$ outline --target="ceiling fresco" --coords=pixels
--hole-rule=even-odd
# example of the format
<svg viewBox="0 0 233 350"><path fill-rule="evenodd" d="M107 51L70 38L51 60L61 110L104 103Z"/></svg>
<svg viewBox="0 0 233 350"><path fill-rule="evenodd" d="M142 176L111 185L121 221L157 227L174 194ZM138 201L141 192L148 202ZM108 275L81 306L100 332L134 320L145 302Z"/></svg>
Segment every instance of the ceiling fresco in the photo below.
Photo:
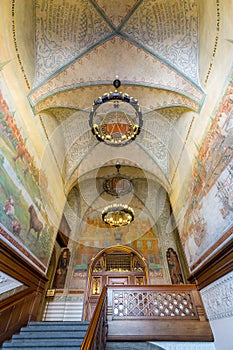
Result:
<svg viewBox="0 0 233 350"><path fill-rule="evenodd" d="M174 146L174 134L181 145L185 141L177 132L176 124L186 113L199 113L205 99L205 94L199 82L198 47L199 13L199 2L195 0L180 1L176 0L116 0L37 0L33 8L35 19L35 31L34 52L35 58L34 77L28 98L35 114L39 118L48 139L47 146L49 154L51 147L61 174L65 193L69 202L65 210L68 222L72 227L74 222L80 227L101 226L100 213L106 203L114 201L115 197L108 194L103 187L104 179L114 174L116 162L120 162L125 176L133 181L132 192L122 196L124 201L136 208L137 218L132 224L132 230L144 233L154 225L160 211L157 204L158 193L161 189L164 194L171 191L171 162L175 163L177 156ZM100 96L114 90L113 81L118 76L121 82L120 90L138 100L143 116L143 127L135 141L124 147L116 148L100 143L92 133L89 124L89 117L93 103ZM72 200L74 193L80 197L80 204ZM183 133L187 133L190 125L186 122ZM140 218L143 218L144 228L140 228ZM163 195L163 204L168 200ZM141 176L134 176L141 171ZM22 41L18 45L24 45Z"/></svg>
<svg viewBox="0 0 233 350"><path fill-rule="evenodd" d="M120 243L132 243L149 232L158 238L161 250L168 249L172 234L177 226L187 252L191 246L200 245L193 254L191 250L189 263L194 263L209 241L193 229L193 241L189 241L186 235L196 223L195 208L201 218L203 210L208 211L210 206L198 206L199 201L193 202L199 183L200 166L203 155L198 156L205 135L214 119L214 111L227 83L232 54L232 37L230 0L223 1L185 0L20 0L4 0L2 8L2 45L0 68L3 81L3 105L7 101L11 113L15 118L24 143L22 150L30 149L32 158L41 173L47 176L52 195L50 200L50 192L42 190L41 197L46 215L58 230L62 216L71 228L71 235L82 245L89 246L93 233L92 245L99 249L109 244L116 244L114 230L110 231L102 216L103 209L115 203L127 205L133 208L135 215L131 224L121 229L125 234ZM218 195L218 206L214 206L224 217L218 222L228 223L230 216L225 199ZM26 172L22 151L13 145L12 152L22 154L9 158L17 172L18 162ZM134 101L142 114L143 123L138 123L136 109L130 111L123 105L126 100ZM107 145L99 135L106 137L106 130L114 130L115 134ZM102 106L114 93L121 96L120 102L112 99L110 104ZM123 135L133 137L120 145L113 144ZM91 120L96 103L101 103L97 118ZM116 164L120 164L121 181L116 180ZM218 186L228 181L227 172L218 181ZM42 207L36 196L35 202L39 213ZM207 223L211 238L215 229ZM112 83L118 78L122 84L118 87ZM191 170L196 167L198 182ZM100 130L100 125L105 132L95 134L94 130ZM6 213L2 211L2 216L11 223ZM230 113L228 105L220 107ZM206 199L211 200L214 194L206 195ZM8 111L2 118L8 120ZM222 144L229 148L228 140ZM203 150L208 153L207 147L204 143ZM203 182L206 173L201 173ZM213 168L207 164L207 171ZM12 145L8 139L4 143ZM224 128L222 136L227 134ZM132 132L127 134L130 126Z"/></svg>
<svg viewBox="0 0 233 350"><path fill-rule="evenodd" d="M197 36L198 32L198 21L197 0L192 0L181 2L177 0L167 1L135 1L130 5L123 1L118 1L117 12L113 1L107 3L83 0L76 1L66 0L49 1L39 0L36 6L36 77L34 86L38 86L60 69L83 56L89 55L91 50L95 47L103 45L111 37L126 38L135 46L143 49L173 67L194 82L198 84L198 64L197 60L198 46ZM111 20L115 23L117 17L122 19L120 26L115 27ZM105 76L100 78L105 79Z"/></svg>

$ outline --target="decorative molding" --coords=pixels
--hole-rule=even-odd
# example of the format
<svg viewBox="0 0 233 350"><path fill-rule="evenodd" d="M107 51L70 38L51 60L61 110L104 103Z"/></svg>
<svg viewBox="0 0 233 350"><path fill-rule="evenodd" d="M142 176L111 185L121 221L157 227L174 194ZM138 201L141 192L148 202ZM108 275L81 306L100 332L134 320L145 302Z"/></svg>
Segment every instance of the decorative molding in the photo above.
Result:
<svg viewBox="0 0 233 350"><path fill-rule="evenodd" d="M230 273L216 281L202 290L201 293L207 315L209 320L213 320L218 319L229 317L233 317L233 270Z"/></svg>
<svg viewBox="0 0 233 350"><path fill-rule="evenodd" d="M191 269L193 272L206 261L206 259L212 255L218 250L221 249L222 245L225 241L229 240L229 239L233 233L233 226L223 234L222 237L221 237L196 261L196 263L191 266Z"/></svg>
<svg viewBox="0 0 233 350"><path fill-rule="evenodd" d="M43 273L47 272L46 271L46 267L24 246L15 238L13 234L12 234L4 227L3 227L0 222L0 248L1 246L2 245L7 246L9 250L14 248L14 251L18 251L18 254L23 256L24 259L32 264L39 270Z"/></svg>
<svg viewBox="0 0 233 350"><path fill-rule="evenodd" d="M175 176L177 172L178 168L179 167L182 156L185 149L186 148L189 137L193 124L194 120L195 120L195 116L193 115L192 119L189 126L185 139L184 143L183 144L182 149L180 153L179 158L177 162L175 170L171 178L171 183L173 183Z"/></svg>
<svg viewBox="0 0 233 350"><path fill-rule="evenodd" d="M19 64L25 80L27 86L30 91L30 84L25 72L23 65L23 63L20 55L18 46L17 42L16 33L15 14L15 6L16 0L12 0L11 10L12 20L12 33L14 45L15 46L15 50L17 58Z"/></svg>
<svg viewBox="0 0 233 350"><path fill-rule="evenodd" d="M231 232L230 238L224 243L219 247L218 251L213 254L207 259L203 263L202 265L198 267L195 271L194 270L189 278L189 281L192 283L196 282L199 289L202 289L221 278L233 270L233 235L232 233L233 227L227 232Z"/></svg>
<svg viewBox="0 0 233 350"><path fill-rule="evenodd" d="M20 255L14 248L7 245L4 241L0 241L0 270L18 281L29 288L18 289L16 293L9 294L7 298L1 300L0 307L0 343L12 337L15 332L19 332L20 328L28 323L29 320L33 321L37 320L39 307L47 279L42 273L38 271L34 265Z"/></svg>
<svg viewBox="0 0 233 350"><path fill-rule="evenodd" d="M206 75L205 78L204 82L205 86L208 81L213 67L216 54L219 42L219 35L221 22L220 21L221 17L220 16L220 0L216 0L216 35L215 37L213 50L211 59L210 61L208 70Z"/></svg>
<svg viewBox="0 0 233 350"><path fill-rule="evenodd" d="M24 284L33 288L37 289L38 280L40 280L43 285L47 280L42 271L38 271L37 267L30 261L22 256L15 248L10 246L4 241L0 240L0 270L20 282Z"/></svg>

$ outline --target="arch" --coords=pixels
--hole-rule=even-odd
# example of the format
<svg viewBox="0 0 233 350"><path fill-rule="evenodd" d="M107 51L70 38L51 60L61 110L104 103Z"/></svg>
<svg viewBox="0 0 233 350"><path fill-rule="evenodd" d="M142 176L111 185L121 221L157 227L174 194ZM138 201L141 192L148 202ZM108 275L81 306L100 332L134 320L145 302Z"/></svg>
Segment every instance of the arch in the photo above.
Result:
<svg viewBox="0 0 233 350"><path fill-rule="evenodd" d="M149 284L149 269L146 260L141 253L132 247L120 245L115 245L103 249L92 258L89 264L88 270L87 289L86 287L85 297L84 320L90 319L97 302L103 286L107 284ZM117 258L114 262L114 254ZM122 260L118 258L122 256Z"/></svg>
<svg viewBox="0 0 233 350"><path fill-rule="evenodd" d="M142 262L145 268L146 278L147 282L148 280L148 266L145 259L143 255L134 248L128 246L118 245L114 245L103 249L98 253L97 253L95 257L92 258L88 269L88 276L91 270L92 273L93 268L97 262L105 252L106 255L114 251L124 252L129 254L132 253L136 255Z"/></svg>

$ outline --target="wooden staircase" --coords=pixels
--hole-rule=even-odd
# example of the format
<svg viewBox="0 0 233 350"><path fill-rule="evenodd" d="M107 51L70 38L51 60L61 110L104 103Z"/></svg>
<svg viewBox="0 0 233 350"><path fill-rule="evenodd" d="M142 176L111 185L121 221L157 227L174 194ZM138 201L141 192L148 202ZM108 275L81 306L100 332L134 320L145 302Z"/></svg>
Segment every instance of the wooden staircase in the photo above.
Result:
<svg viewBox="0 0 233 350"><path fill-rule="evenodd" d="M123 349L125 350L136 349L135 344L140 342L141 350L214 350L214 338L207 318L205 314L200 294L195 285L149 286L126 285L128 286L104 286L90 322L47 322L30 322L27 328L22 328L19 334L13 336L11 340L4 343L2 349L32 350L51 349L109 350Z"/></svg>

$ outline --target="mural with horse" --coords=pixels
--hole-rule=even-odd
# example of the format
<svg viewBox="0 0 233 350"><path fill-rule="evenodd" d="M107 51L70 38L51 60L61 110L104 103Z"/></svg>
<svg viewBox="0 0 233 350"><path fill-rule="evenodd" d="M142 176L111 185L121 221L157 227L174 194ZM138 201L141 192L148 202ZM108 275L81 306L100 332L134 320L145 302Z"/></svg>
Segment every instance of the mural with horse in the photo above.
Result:
<svg viewBox="0 0 233 350"><path fill-rule="evenodd" d="M49 194L47 186L47 178L35 164L34 156L29 153L27 146L27 139L23 137L18 126L14 113L9 110L8 103L0 90L0 218L1 222L4 227L8 237L17 242L17 246L22 247L22 251L25 251L25 246L33 255L37 257L40 262L46 266L49 261L55 235L54 229L50 224L45 210L41 200L39 182L43 191Z"/></svg>

